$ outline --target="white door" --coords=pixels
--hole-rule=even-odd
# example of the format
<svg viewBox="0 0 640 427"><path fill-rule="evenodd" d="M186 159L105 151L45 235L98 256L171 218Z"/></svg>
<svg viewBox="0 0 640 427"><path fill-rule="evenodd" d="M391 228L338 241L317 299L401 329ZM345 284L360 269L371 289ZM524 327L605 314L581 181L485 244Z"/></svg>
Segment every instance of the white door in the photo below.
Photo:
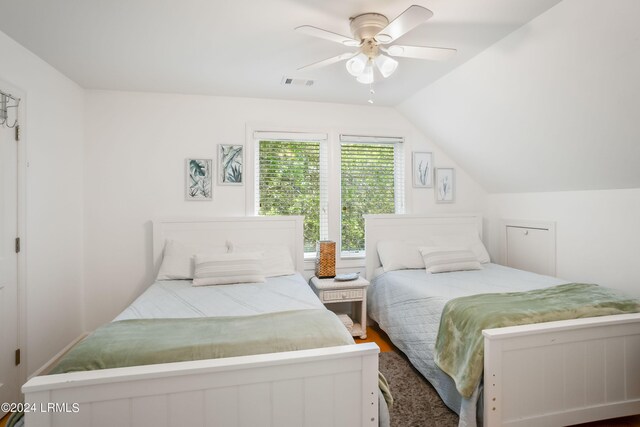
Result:
<svg viewBox="0 0 640 427"><path fill-rule="evenodd" d="M0 402L20 402L19 376L16 364L16 350L18 346L18 312L16 239L18 235L17 212L17 162L18 144L15 140L15 129L10 129L5 125L0 127L0 275ZM0 418L4 413L0 409Z"/></svg>

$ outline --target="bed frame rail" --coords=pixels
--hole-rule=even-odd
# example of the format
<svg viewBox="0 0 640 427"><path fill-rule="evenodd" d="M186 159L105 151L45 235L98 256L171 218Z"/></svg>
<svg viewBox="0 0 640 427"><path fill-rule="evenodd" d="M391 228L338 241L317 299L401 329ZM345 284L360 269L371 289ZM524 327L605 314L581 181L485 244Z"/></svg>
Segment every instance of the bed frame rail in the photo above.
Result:
<svg viewBox="0 0 640 427"><path fill-rule="evenodd" d="M35 377L23 386L26 401L36 411L26 413L26 425L30 427L137 426L214 425L225 426L378 426L378 347L372 343L353 345L279 353L102 370Z"/></svg>
<svg viewBox="0 0 640 427"><path fill-rule="evenodd" d="M640 413L640 314L626 314L483 330L485 351L484 366L484 418L486 426L559 426L632 415Z"/></svg>

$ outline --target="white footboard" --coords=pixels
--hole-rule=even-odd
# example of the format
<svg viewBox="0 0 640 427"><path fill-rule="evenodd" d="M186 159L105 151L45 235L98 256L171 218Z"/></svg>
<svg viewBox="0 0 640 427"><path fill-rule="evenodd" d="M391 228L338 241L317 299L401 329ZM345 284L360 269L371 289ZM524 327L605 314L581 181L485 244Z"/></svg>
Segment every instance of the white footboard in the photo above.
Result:
<svg viewBox="0 0 640 427"><path fill-rule="evenodd" d="M640 413L640 314L630 314L545 323L487 330L483 331L485 348L484 395L484 418L486 426L560 426L631 415Z"/></svg>
<svg viewBox="0 0 640 427"><path fill-rule="evenodd" d="M36 377L23 386L25 401L35 411L26 413L26 427L147 426L292 426L378 426L378 347L372 343L363 344L280 353L92 371Z"/></svg>

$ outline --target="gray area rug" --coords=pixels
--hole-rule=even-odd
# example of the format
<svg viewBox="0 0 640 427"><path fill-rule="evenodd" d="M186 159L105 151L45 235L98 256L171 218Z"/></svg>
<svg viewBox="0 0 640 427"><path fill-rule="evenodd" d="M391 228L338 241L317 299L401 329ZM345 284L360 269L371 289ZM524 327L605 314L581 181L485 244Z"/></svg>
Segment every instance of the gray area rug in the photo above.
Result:
<svg viewBox="0 0 640 427"><path fill-rule="evenodd" d="M385 352L379 354L379 369L388 381L394 400L394 404L390 411L390 419L391 427L421 427L425 426L454 427L458 426L458 415L445 406L435 390L410 363L404 356L395 352Z"/></svg>

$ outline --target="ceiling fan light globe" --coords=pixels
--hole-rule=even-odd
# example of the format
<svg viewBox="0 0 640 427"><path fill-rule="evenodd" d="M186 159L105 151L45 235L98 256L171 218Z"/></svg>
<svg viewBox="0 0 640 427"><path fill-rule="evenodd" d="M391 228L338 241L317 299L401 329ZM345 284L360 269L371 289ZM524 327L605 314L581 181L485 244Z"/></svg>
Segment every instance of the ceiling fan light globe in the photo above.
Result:
<svg viewBox="0 0 640 427"><path fill-rule="evenodd" d="M374 79L374 75L372 63L368 63L363 72L358 76L356 80L361 83L365 84L369 84L373 83Z"/></svg>
<svg viewBox="0 0 640 427"><path fill-rule="evenodd" d="M368 58L362 52L346 62L346 69L352 76L357 77L361 75L364 71L367 65Z"/></svg>
<svg viewBox="0 0 640 427"><path fill-rule="evenodd" d="M382 54L375 58L375 63L383 77L386 78L392 75L396 70L398 66L398 62L390 57Z"/></svg>

